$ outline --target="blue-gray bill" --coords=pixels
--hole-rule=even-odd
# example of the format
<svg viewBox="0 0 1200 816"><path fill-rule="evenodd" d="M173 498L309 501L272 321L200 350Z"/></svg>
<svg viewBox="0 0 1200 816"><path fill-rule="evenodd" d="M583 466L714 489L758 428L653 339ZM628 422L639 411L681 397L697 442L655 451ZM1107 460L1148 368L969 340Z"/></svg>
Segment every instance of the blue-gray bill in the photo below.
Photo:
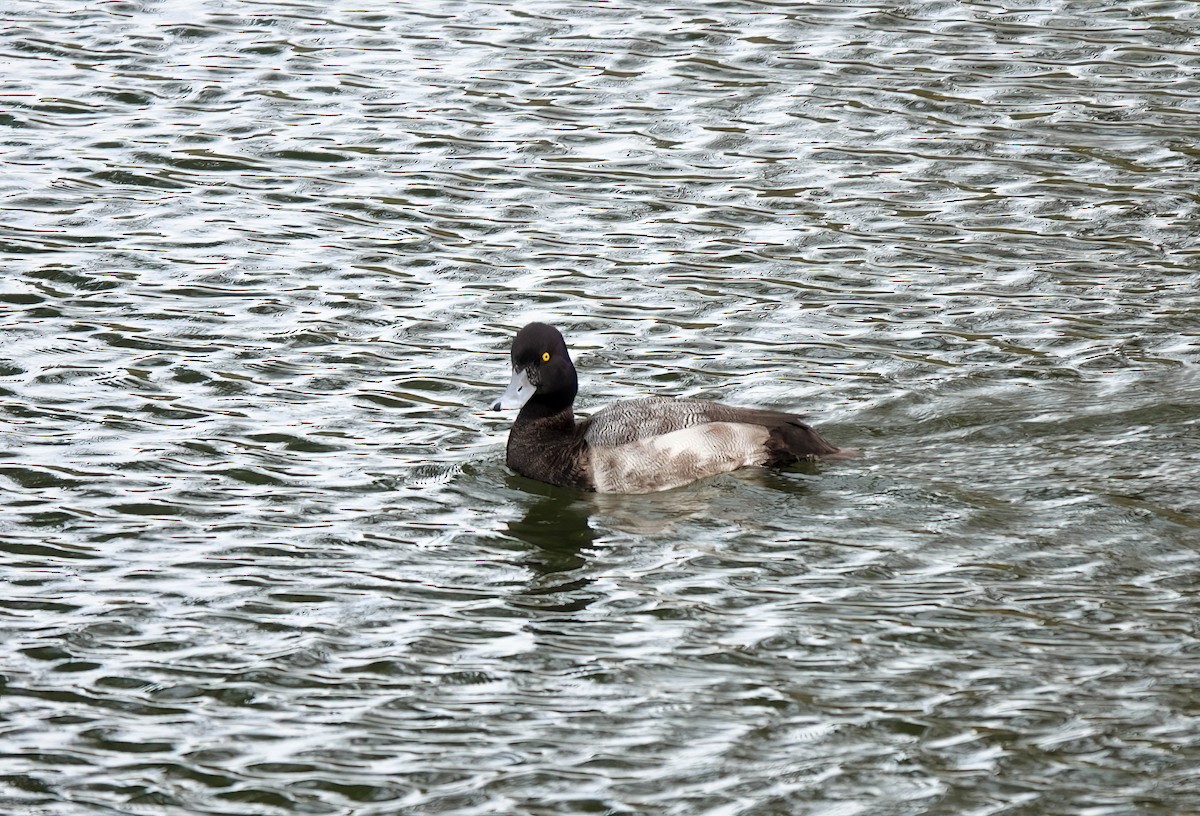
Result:
<svg viewBox="0 0 1200 816"><path fill-rule="evenodd" d="M536 390L535 386L531 383L526 369L514 370L509 384L501 398L492 404L491 410L520 409L532 397Z"/></svg>

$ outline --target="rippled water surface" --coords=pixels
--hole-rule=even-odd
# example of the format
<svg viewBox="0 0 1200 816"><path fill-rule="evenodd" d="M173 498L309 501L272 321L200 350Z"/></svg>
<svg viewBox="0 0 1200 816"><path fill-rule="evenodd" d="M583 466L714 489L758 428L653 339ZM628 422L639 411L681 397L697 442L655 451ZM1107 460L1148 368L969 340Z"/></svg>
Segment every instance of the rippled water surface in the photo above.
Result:
<svg viewBox="0 0 1200 816"><path fill-rule="evenodd" d="M727 2L277 2L271 0L10 3L0 45L0 809L6 814L677 814L683 816L1200 813L1200 491L1200 5L1188 2L843 3ZM509 416L484 411L506 381L508 340L530 318L558 323L575 350L585 413L616 399L656 392L799 410L860 460L726 476L653 496L591 497L513 476L502 463Z"/></svg>

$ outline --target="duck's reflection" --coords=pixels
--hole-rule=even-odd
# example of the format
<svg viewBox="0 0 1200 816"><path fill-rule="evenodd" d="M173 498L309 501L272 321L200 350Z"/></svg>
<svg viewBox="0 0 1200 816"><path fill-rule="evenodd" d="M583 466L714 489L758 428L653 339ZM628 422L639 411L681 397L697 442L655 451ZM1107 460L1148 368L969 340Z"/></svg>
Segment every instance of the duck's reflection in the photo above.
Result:
<svg viewBox="0 0 1200 816"><path fill-rule="evenodd" d="M602 526L630 534L647 536L670 535L690 519L711 518L723 495L728 494L728 485L712 481L703 483L695 483L665 492L644 494L589 494L589 502L595 517Z"/></svg>
<svg viewBox="0 0 1200 816"><path fill-rule="evenodd" d="M521 562L535 573L527 589L513 602L520 606L563 612L582 610L594 599L585 589L593 582L587 571L587 561L583 553L596 542L597 536L590 523L590 508L585 498L575 491L534 482L518 476L509 476L510 486L530 496L523 515L507 523L507 534L529 546Z"/></svg>
<svg viewBox="0 0 1200 816"><path fill-rule="evenodd" d="M689 524L698 520L740 526L761 526L764 503L752 494L769 493L774 501L779 493L803 490L803 480L766 470L697 483L659 493L630 495L582 493L541 483L515 475L508 476L508 486L527 497L523 515L507 523L507 534L529 546L520 562L535 574L518 604L562 611L583 609L593 600L587 589L595 579L588 555L601 539L619 533L651 537L687 534Z"/></svg>
<svg viewBox="0 0 1200 816"><path fill-rule="evenodd" d="M535 558L538 573L544 575L566 572L577 569L586 563L579 552L594 543L597 537L590 524L590 508L585 497L581 497L577 492L520 479L522 490L539 495L530 500L523 515L507 523L507 532L515 538L532 546L531 553ZM530 491L530 484L538 486Z"/></svg>

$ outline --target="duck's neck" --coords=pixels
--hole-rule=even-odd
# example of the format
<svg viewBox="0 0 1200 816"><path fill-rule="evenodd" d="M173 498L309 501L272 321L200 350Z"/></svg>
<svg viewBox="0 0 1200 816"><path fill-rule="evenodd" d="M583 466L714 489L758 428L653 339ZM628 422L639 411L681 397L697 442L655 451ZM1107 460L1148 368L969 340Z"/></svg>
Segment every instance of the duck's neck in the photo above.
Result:
<svg viewBox="0 0 1200 816"><path fill-rule="evenodd" d="M573 405L578 389L577 375L573 367L560 375L562 380L551 393L536 393L520 410L516 421L533 421L554 418L556 422L565 422L569 425L568 430L573 429L574 424L573 413ZM560 416L565 417L564 421Z"/></svg>
<svg viewBox="0 0 1200 816"><path fill-rule="evenodd" d="M556 407L535 399L526 403L521 409L512 428L537 426L539 433L561 433L565 435L572 435L575 429L575 423L572 403Z"/></svg>

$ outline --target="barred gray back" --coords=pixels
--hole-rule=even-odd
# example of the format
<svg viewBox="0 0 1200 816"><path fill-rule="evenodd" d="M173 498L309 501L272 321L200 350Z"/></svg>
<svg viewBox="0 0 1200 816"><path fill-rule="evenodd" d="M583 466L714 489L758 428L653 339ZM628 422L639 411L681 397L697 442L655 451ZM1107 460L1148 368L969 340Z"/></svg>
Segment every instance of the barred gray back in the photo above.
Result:
<svg viewBox="0 0 1200 816"><path fill-rule="evenodd" d="M649 397L636 400L620 401L592 416L588 422L585 434L586 441L593 447L611 447L711 422L738 422L759 425L766 425L792 416L785 413L738 407L698 400Z"/></svg>

